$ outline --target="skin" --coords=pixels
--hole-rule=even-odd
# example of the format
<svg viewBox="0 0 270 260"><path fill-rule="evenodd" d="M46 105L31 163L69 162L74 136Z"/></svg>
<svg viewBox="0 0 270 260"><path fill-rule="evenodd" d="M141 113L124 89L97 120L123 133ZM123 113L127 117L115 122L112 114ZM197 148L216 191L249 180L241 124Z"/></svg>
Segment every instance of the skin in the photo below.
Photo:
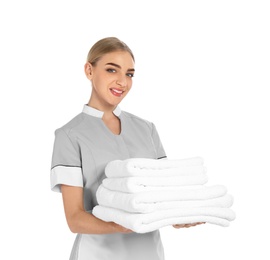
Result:
<svg viewBox="0 0 270 260"><path fill-rule="evenodd" d="M121 130L120 122L119 118L114 115L113 112L117 105L123 100L130 90L132 86L132 78L135 71L134 66L134 62L131 56L128 52L119 51L106 54L97 62L96 66L92 66L89 62L85 64L85 73L87 77L92 83L92 91L90 99L88 105L104 112L103 118L102 118L104 122L111 131L116 134L119 134ZM122 93L115 93L115 91L119 92L122 91Z"/></svg>
<svg viewBox="0 0 270 260"><path fill-rule="evenodd" d="M104 112L102 119L107 127L116 135L120 134L121 130L121 126L119 118L114 115L113 111L129 92L132 86L132 78L135 72L133 59L129 53L124 51L116 51L104 55L94 66L87 62L84 67L85 75L90 81L92 86L92 90L88 105ZM61 185L64 209L67 222L72 233L91 234L127 233L131 233L132 231L113 222L105 222L97 218L92 214L85 211L83 203L83 188L65 185ZM194 223L190 224L172 225L176 228L185 228L198 225L203 223Z"/></svg>

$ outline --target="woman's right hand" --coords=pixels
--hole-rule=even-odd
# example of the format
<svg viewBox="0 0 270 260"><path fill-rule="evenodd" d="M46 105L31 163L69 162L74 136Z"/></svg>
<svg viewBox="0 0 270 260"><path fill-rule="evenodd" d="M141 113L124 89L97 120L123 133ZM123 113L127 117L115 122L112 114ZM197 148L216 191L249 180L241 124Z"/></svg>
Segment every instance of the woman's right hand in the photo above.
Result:
<svg viewBox="0 0 270 260"><path fill-rule="evenodd" d="M122 233L132 233L133 231L122 226L116 223L112 222L113 226L115 230L115 232Z"/></svg>

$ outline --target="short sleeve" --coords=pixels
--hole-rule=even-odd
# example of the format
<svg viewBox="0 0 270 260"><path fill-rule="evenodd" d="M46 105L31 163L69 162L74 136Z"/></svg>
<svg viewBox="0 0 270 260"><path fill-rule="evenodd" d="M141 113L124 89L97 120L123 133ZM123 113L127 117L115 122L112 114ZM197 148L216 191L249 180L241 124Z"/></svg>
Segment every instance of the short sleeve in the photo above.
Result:
<svg viewBox="0 0 270 260"><path fill-rule="evenodd" d="M50 180L51 186L52 191L61 192L61 188L60 187L62 183L67 185L74 186L83 187L82 167L81 160L80 151L78 143L74 140L62 129L57 129L55 132L55 138L54 142L52 159Z"/></svg>
<svg viewBox="0 0 270 260"><path fill-rule="evenodd" d="M158 133L156 128L154 124L152 124L152 137L156 151L157 155L157 159L162 159L167 157L163 146Z"/></svg>

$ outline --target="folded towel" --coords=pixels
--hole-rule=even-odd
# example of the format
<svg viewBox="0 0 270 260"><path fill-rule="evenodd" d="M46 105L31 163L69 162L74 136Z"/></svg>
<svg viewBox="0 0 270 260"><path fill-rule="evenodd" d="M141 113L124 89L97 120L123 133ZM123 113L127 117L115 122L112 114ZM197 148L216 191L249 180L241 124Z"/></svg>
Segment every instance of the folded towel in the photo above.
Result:
<svg viewBox="0 0 270 260"><path fill-rule="evenodd" d="M201 173L203 174L191 175L180 176L162 177L134 177L110 178L106 178L102 181L103 186L111 190L132 193L150 191L159 191L171 189L175 189L177 185L178 186L201 185L206 183L208 179L206 173Z"/></svg>
<svg viewBox="0 0 270 260"><path fill-rule="evenodd" d="M226 186L220 185L211 185L213 186L196 185L196 189L193 185L190 189L184 188L178 188L174 190L168 191L152 191L137 193L127 193L116 191L112 191L106 188L101 184L98 189L96 195L98 204L104 206L112 207L117 209L121 209L130 212L151 212L162 206L166 208L165 202L180 201L201 201L205 200L212 199L224 196L227 192ZM164 202L163 204L160 202Z"/></svg>
<svg viewBox="0 0 270 260"><path fill-rule="evenodd" d="M183 224L199 222L205 222L218 225L225 227L229 226L230 222L235 219L235 212L228 208L216 208L212 207L198 208L187 208L164 210L160 211L156 211L152 213L142 214L136 214L123 211L118 209L106 207L98 205L93 208L93 213L96 217L101 219L107 222L114 222L138 233L143 233L150 232L169 225L179 224Z"/></svg>
<svg viewBox="0 0 270 260"><path fill-rule="evenodd" d="M160 160L144 158L134 158L123 160L115 160L110 162L106 165L105 172L106 176L112 178L118 177L141 176L174 176L196 174L200 174L205 173L206 169L203 165L203 159L199 157L194 157L192 158L183 159L175 160Z"/></svg>
<svg viewBox="0 0 270 260"><path fill-rule="evenodd" d="M211 199L201 200L186 200L180 201L182 200L176 201L170 201L151 203L147 204L147 207L145 204L145 209L139 212L141 213L149 213L158 210L163 210L180 208L184 208L205 207L215 207L228 208L232 206L233 204L233 199L232 195L228 194L225 195L220 197L219 197ZM134 210L136 214L138 211Z"/></svg>

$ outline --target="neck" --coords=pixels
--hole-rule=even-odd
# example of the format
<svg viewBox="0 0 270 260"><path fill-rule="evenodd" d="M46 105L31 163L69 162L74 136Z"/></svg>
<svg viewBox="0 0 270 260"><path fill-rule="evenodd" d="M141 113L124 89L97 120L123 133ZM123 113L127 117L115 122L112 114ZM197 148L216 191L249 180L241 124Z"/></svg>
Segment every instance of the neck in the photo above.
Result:
<svg viewBox="0 0 270 260"><path fill-rule="evenodd" d="M114 117L113 111L115 110L116 106L106 104L106 105L99 102L97 102L93 101L90 97L89 103L88 101L88 106L92 107L103 112L104 112L103 119L104 117L108 118L113 116Z"/></svg>

